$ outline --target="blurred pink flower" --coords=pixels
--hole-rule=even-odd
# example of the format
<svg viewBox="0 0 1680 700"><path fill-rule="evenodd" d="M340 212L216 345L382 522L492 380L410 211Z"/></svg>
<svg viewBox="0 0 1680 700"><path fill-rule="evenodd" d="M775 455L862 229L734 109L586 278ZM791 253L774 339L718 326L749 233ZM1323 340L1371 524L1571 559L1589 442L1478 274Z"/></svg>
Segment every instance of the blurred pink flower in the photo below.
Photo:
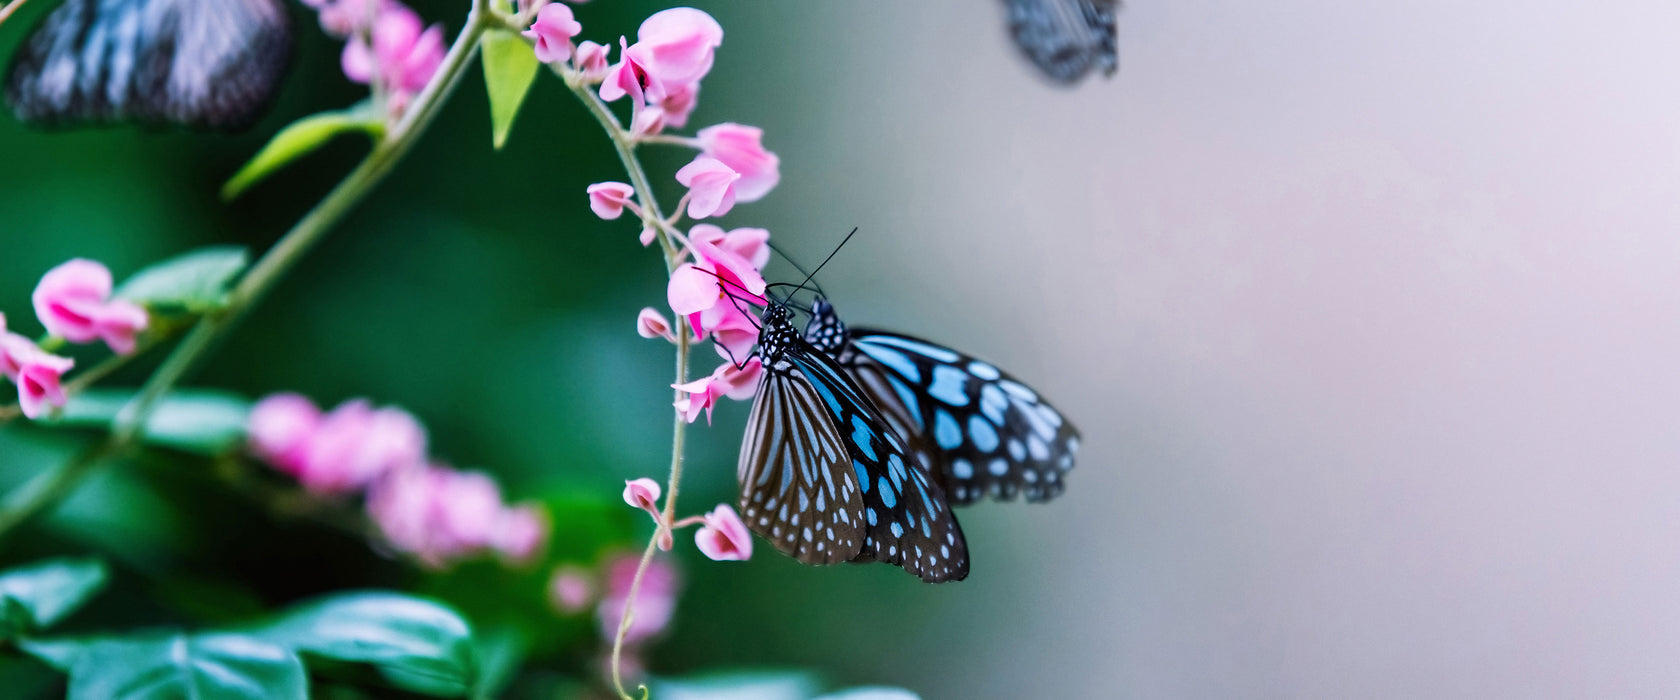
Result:
<svg viewBox="0 0 1680 700"><path fill-rule="evenodd" d="M661 337L674 342L675 338L670 323L655 309L648 307L639 312L637 322L638 334L645 338Z"/></svg>
<svg viewBox="0 0 1680 700"><path fill-rule="evenodd" d="M304 4L318 10L320 24L324 32L337 38L345 38L357 33L366 31L371 27L380 7L389 4L392 0L303 0Z"/></svg>
<svg viewBox="0 0 1680 700"><path fill-rule="evenodd" d="M596 589L593 573L587 569L574 565L564 564L555 568L551 576L548 587L548 598L551 606L560 613L569 614L580 612L588 607L595 597Z"/></svg>
<svg viewBox="0 0 1680 700"><path fill-rule="evenodd" d="M625 638L627 644L637 644L655 636L665 629L673 615L680 584L675 568L663 559L655 556L644 574L634 605L634 618ZM609 561L604 567L606 571L606 591L597 608L602 637L608 640L614 639L627 603L632 582L639 564L639 555L624 554Z"/></svg>
<svg viewBox="0 0 1680 700"><path fill-rule="evenodd" d="M644 136L661 133L666 125L666 116L664 112L655 108L648 108L637 111L633 116L630 129L631 133L636 136Z"/></svg>
<svg viewBox="0 0 1680 700"><path fill-rule="evenodd" d="M721 26L707 13L693 8L682 7L659 11L640 24L637 43L627 51L655 82L670 85L697 82L707 74L713 63L715 49L721 45L723 34Z"/></svg>
<svg viewBox="0 0 1680 700"><path fill-rule="evenodd" d="M48 331L73 343L86 343L101 338L118 354L133 353L136 335L145 329L149 318L144 309L128 301L110 299L113 283L111 274L105 266L97 262L84 259L72 259L47 272L34 290L32 300L37 315Z"/></svg>
<svg viewBox="0 0 1680 700"><path fill-rule="evenodd" d="M664 126L680 128L686 126L690 116L697 105L699 86L698 82L673 85L666 87L656 94L650 92L650 100L654 103L649 111L658 112L662 131Z"/></svg>
<svg viewBox="0 0 1680 700"><path fill-rule="evenodd" d="M346 44L341 60L345 75L357 83L375 83L393 93L393 100L422 90L441 64L445 54L445 47L442 26L437 23L426 29L420 17L410 9L398 3L388 2L382 4L371 29L371 46L359 36Z"/></svg>
<svg viewBox="0 0 1680 700"><path fill-rule="evenodd" d="M709 156L702 155L677 171L676 178L679 183L689 188L687 211L688 216L696 219L725 215L731 210L736 200L736 182L741 179L741 175L722 162Z"/></svg>
<svg viewBox="0 0 1680 700"><path fill-rule="evenodd" d="M530 563L538 558L547 541L549 525L545 511L532 505L504 508L498 516L492 538L491 545L504 559L514 563Z"/></svg>
<svg viewBox="0 0 1680 700"><path fill-rule="evenodd" d="M657 521L662 517L657 503L661 493L661 486L651 478L644 477L633 480L627 480L623 493L623 499L628 505L648 512Z"/></svg>
<svg viewBox="0 0 1680 700"><path fill-rule="evenodd" d="M574 56L574 67L588 80L599 80L606 76L611 67L609 63L610 46L600 44L587 40L578 43Z"/></svg>
<svg viewBox="0 0 1680 700"><path fill-rule="evenodd" d="M756 127L732 123L724 123L701 129L697 134L703 154L718 160L742 176L735 186L738 202L752 202L761 199L779 182L779 158L762 147L762 130Z"/></svg>
<svg viewBox="0 0 1680 700"><path fill-rule="evenodd" d="M0 330L0 372L17 384L20 408L27 418L36 419L44 414L48 405L61 407L67 402L67 396L61 385L62 376L74 366L74 360L44 352L30 339Z"/></svg>
<svg viewBox="0 0 1680 700"><path fill-rule="evenodd" d="M608 181L589 185L586 190L591 208L597 216L604 220L614 220L621 216L626 206L633 206L634 188L626 183Z"/></svg>
<svg viewBox="0 0 1680 700"><path fill-rule="evenodd" d="M388 472L424 463L426 454L426 435L419 423L407 412L391 407L375 409L365 400L358 399L345 402L321 418L316 429L306 442L302 460L295 465L275 464L285 472L289 466L297 470L291 472L306 489L318 494L342 494L362 489Z"/></svg>
<svg viewBox="0 0 1680 700"><path fill-rule="evenodd" d="M710 423L713 407L720 398L725 397L741 400L752 397L756 392L762 367L757 357L749 358L741 368L729 363L722 364L709 376L683 384L672 384L689 395L675 402L676 409L683 412L686 420L691 423L704 411Z"/></svg>
<svg viewBox="0 0 1680 700"><path fill-rule="evenodd" d="M696 545L706 557L717 561L741 561L751 558L753 545L750 532L740 519L732 507L726 504L720 504L710 513L703 516L704 524L696 534Z"/></svg>
<svg viewBox="0 0 1680 700"><path fill-rule="evenodd" d="M398 550L410 554L429 567L443 568L458 560L494 550L516 560L534 556L546 537L546 518L531 508L507 509L503 504L498 486L489 476L480 472L464 472L436 466L415 466L391 472L370 488L366 511L389 543Z"/></svg>
<svg viewBox="0 0 1680 700"><path fill-rule="evenodd" d="M254 406L248 418L247 429L248 440L254 453L289 474L297 474L303 471L309 443L319 427L321 415L315 404L304 396L291 393L269 395Z"/></svg>
<svg viewBox="0 0 1680 700"><path fill-rule="evenodd" d="M535 20L531 26L523 35L534 40L534 52L539 61L546 63L564 62L570 59L574 50L571 39L581 33L582 25L575 19L571 7L558 3L551 3L540 9Z"/></svg>

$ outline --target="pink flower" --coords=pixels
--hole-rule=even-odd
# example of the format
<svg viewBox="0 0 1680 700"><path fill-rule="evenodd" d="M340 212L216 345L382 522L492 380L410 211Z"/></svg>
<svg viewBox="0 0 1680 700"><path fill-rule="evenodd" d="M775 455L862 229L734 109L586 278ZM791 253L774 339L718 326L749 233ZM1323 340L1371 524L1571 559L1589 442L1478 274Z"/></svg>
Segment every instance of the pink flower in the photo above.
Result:
<svg viewBox="0 0 1680 700"><path fill-rule="evenodd" d="M710 376L683 384L671 385L689 394L676 402L676 408L684 413L685 420L692 423L703 409L710 423L713 405L724 396L738 400L749 398L755 395L762 367L757 357L749 358L741 368L728 363L719 366Z"/></svg>
<svg viewBox="0 0 1680 700"><path fill-rule="evenodd" d="M74 343L85 343L101 338L118 354L133 353L136 335L147 327L148 317L144 309L128 301L110 299L113 283L109 270L99 262L83 259L73 259L54 268L45 274L32 295L33 305L39 318L49 332Z"/></svg>
<svg viewBox="0 0 1680 700"><path fill-rule="evenodd" d="M72 359L51 354L41 350L31 341L15 334L6 333L0 340L0 367L18 386L20 408L25 416L31 419L39 418L45 413L47 405L63 407L68 398L61 384L62 376L75 365Z"/></svg>
<svg viewBox="0 0 1680 700"><path fill-rule="evenodd" d="M585 610L594 599L596 586L592 575L587 569L573 565L562 565L555 568L548 584L548 599L552 607L561 613L572 614Z"/></svg>
<svg viewBox="0 0 1680 700"><path fill-rule="evenodd" d="M623 494L623 498L628 505L648 512L657 521L661 519L661 514L657 504L661 491L660 485L652 479L643 477L633 480L627 480Z"/></svg>
<svg viewBox="0 0 1680 700"><path fill-rule="evenodd" d="M631 48L636 62L657 82L669 85L697 82L708 73L713 63L715 49L721 45L723 34L721 27L710 15L697 9L682 7L657 12L642 23L638 31L638 42Z"/></svg>
<svg viewBox="0 0 1680 700"><path fill-rule="evenodd" d="M380 7L389 4L392 0L304 0L304 4L318 10L320 25L327 34L339 38L344 38L367 30L371 27Z"/></svg>
<svg viewBox="0 0 1680 700"><path fill-rule="evenodd" d="M612 102L629 95L638 112L645 96L648 78L644 70L629 56L625 38L620 37L621 60L608 68L598 92L603 101Z"/></svg>
<svg viewBox="0 0 1680 700"><path fill-rule="evenodd" d="M366 510L388 542L397 549L412 555L428 566L442 569L455 561L496 549L515 558L534 556L545 536L546 520L534 510L504 508L497 484L488 476L479 472L462 472L440 467L415 466L390 473L370 490Z"/></svg>
<svg viewBox="0 0 1680 700"><path fill-rule="evenodd" d="M591 208L597 216L604 220L614 220L621 216L625 207L631 205L635 192L633 187L625 183L610 181L590 184L586 189ZM549 4L545 8L554 6Z"/></svg>
<svg viewBox="0 0 1680 700"><path fill-rule="evenodd" d="M668 283L668 302L675 312L685 314L699 338L711 333L729 358L742 358L756 340L758 326L748 314L749 304L763 305L766 285L759 270L769 259L768 230L753 228L739 228L726 233L721 228L708 224L698 224L690 229L688 236L696 262L681 265L672 275Z"/></svg>
<svg viewBox="0 0 1680 700"><path fill-rule="evenodd" d="M345 402L321 419L317 428L305 443L303 458L294 465L275 463L282 470L292 474L310 491L319 494L342 494L362 489L387 472L425 463L426 435L419 423L407 412L394 408L373 409L367 401L359 399Z"/></svg>
<svg viewBox="0 0 1680 700"><path fill-rule="evenodd" d="M689 117L697 105L699 86L697 82L666 86L654 101L656 109L651 111L659 113L662 126L681 128L686 126Z"/></svg>
<svg viewBox="0 0 1680 700"><path fill-rule="evenodd" d="M661 133L664 129L666 124L666 114L659 109L648 108L636 111L632 119L630 132L636 136L644 136Z"/></svg>
<svg viewBox="0 0 1680 700"><path fill-rule="evenodd" d="M750 202L759 200L779 182L779 159L775 154L764 149L761 142L762 130L756 127L732 123L723 123L700 130L697 134L703 154L716 159L742 176L736 184L737 201Z"/></svg>
<svg viewBox="0 0 1680 700"><path fill-rule="evenodd" d="M661 337L672 341L676 340L670 324L655 308L647 307L639 312L637 322L638 334L645 338Z"/></svg>
<svg viewBox="0 0 1680 700"><path fill-rule="evenodd" d="M539 10L535 21L523 35L535 41L534 52L539 61L546 63L562 62L570 59L574 49L571 39L581 33L582 27L575 19L571 8L561 3L550 3Z"/></svg>
<svg viewBox="0 0 1680 700"><path fill-rule="evenodd" d="M626 643L635 644L648 640L664 630L672 618L680 585L676 570L663 559L656 557L651 562L642 579L634 605L633 621L625 636ZM626 554L613 559L606 564L606 593L597 608L602 637L609 640L614 638L629 599L629 591L639 564L639 556Z"/></svg>
<svg viewBox="0 0 1680 700"><path fill-rule="evenodd" d="M753 545L750 533L731 506L721 503L710 513L703 516L704 524L696 534L696 545L708 558L718 561L743 561L751 558Z"/></svg>
<svg viewBox="0 0 1680 700"><path fill-rule="evenodd" d="M688 216L696 219L727 214L736 201L735 184L742 176L722 162L709 156L701 155L678 171L676 175L678 182L689 188Z"/></svg>
<svg viewBox="0 0 1680 700"><path fill-rule="evenodd" d="M372 45L358 38L347 43L341 60L345 75L357 83L376 83L397 95L412 94L424 88L444 58L445 48L441 24L424 29L422 19L407 7L393 2L385 4L380 10L371 30Z"/></svg>
<svg viewBox="0 0 1680 700"><path fill-rule="evenodd" d="M301 395L284 393L267 396L254 406L248 418L247 435L254 453L291 475L303 472L309 442L313 439L320 424L321 414L313 402Z"/></svg>
<svg viewBox="0 0 1680 700"><path fill-rule="evenodd" d="M545 511L535 506L527 505L503 509L496 519L495 529L492 534L491 545L504 559L517 563L529 563L537 558L546 543L549 526Z"/></svg>
<svg viewBox="0 0 1680 700"><path fill-rule="evenodd" d="M587 80L599 80L606 76L610 68L609 62L610 46L600 44L586 39L578 44L574 56L574 64L576 68Z"/></svg>

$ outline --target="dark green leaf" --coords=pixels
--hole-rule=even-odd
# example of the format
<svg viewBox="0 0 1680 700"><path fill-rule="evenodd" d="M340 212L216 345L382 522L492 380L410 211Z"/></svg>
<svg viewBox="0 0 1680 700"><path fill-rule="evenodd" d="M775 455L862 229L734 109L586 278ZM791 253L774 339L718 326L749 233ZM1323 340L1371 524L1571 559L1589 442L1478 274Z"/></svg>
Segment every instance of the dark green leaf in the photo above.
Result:
<svg viewBox="0 0 1680 700"><path fill-rule="evenodd" d="M492 30L483 37L482 57L493 128L493 147L498 150L503 147L512 124L537 74L540 63L536 58L532 46L519 35L507 30Z"/></svg>
<svg viewBox="0 0 1680 700"><path fill-rule="evenodd" d="M160 400L147 422L141 439L149 444L207 456L225 453L243 440L251 402L235 394L205 390L184 390L170 393ZM119 412L133 397L133 391L90 389L73 396L52 424L70 427L91 427L108 428Z"/></svg>
<svg viewBox="0 0 1680 700"><path fill-rule="evenodd" d="M348 110L327 112L305 117L284 128L254 157L223 186L221 193L225 200L235 198L247 188L292 161L315 150L337 135L347 132L362 131L377 140L383 136L385 126L383 113L371 101L365 101Z"/></svg>
<svg viewBox="0 0 1680 700"><path fill-rule="evenodd" d="M473 686L477 674L471 629L455 611L426 599L385 592L359 592L332 596L297 606L276 621L254 632L270 641L305 652L337 660L372 664L395 686L415 692L451 697L465 695Z"/></svg>
<svg viewBox="0 0 1680 700"><path fill-rule="evenodd" d="M54 624L83 604L103 587L109 577L104 563L98 560L62 558L0 572L0 605L4 609L5 636L41 630Z"/></svg>
<svg viewBox="0 0 1680 700"><path fill-rule="evenodd" d="M233 700L307 697L307 677L298 654L281 646L251 636L232 634L145 633L126 637L44 641L23 644L25 650L52 665L68 668L70 679L68 697L72 700L173 700L190 697L195 700Z"/></svg>
<svg viewBox="0 0 1680 700"><path fill-rule="evenodd" d="M235 246L216 246L200 249L148 266L125 281L116 291L116 296L153 308L167 311L179 309L195 313L218 309L223 305L229 285L249 266L249 254L246 248Z"/></svg>
<svg viewBox="0 0 1680 700"><path fill-rule="evenodd" d="M529 642L518 627L508 624L502 624L482 629L475 637L476 656L479 661L479 678L473 694L477 697L487 698L499 696L511 680L528 653Z"/></svg>

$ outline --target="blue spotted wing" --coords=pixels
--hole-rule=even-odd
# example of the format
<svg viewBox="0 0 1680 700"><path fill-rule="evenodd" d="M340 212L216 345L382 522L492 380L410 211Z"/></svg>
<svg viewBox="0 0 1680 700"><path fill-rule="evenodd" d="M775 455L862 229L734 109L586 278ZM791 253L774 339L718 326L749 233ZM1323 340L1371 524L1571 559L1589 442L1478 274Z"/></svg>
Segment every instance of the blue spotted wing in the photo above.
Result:
<svg viewBox="0 0 1680 700"><path fill-rule="evenodd" d="M738 473L741 490L739 506L747 526L782 551L809 565L847 561L877 561L897 565L929 583L963 579L969 570L966 542L936 478L906 455L904 444L892 430L883 426L878 409L833 360L799 338L782 309L773 306L765 315L759 350L764 372L743 441Z"/></svg>
<svg viewBox="0 0 1680 700"><path fill-rule="evenodd" d="M1006 0L1009 30L1016 46L1051 80L1066 84L1075 83L1094 68L1102 70L1105 75L1112 75L1118 67L1118 49L1116 19L1118 0Z"/></svg>
<svg viewBox="0 0 1680 700"><path fill-rule="evenodd" d="M815 347L834 357L880 410L891 429L905 437L911 456L937 475L951 504L969 504L989 495L997 500L1012 500L1021 495L1029 502L1049 501L1064 490L1066 473L1072 468L1080 439L1077 429L1030 387L982 360L924 340L885 331L846 327L825 299L817 299L804 337Z"/></svg>
<svg viewBox="0 0 1680 700"><path fill-rule="evenodd" d="M289 60L291 41L289 22L281 0L67 0L47 14L15 52L5 83L5 99L20 121L52 124L86 122L166 122L220 129L239 129L255 121L269 102Z"/></svg>

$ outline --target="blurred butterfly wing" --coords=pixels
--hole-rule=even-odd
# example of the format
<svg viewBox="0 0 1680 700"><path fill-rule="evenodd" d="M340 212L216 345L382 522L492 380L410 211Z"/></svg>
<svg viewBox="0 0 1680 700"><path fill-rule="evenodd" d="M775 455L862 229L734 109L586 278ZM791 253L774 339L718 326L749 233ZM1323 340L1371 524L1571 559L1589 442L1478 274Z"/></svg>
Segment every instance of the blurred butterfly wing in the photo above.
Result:
<svg viewBox="0 0 1680 700"><path fill-rule="evenodd" d="M220 129L236 129L251 125L266 107L289 61L291 38L289 22L281 0L68 0L47 14L15 53L5 84L5 99L20 121L42 123L111 122L121 121L166 122Z"/></svg>
<svg viewBox="0 0 1680 700"><path fill-rule="evenodd" d="M969 504L987 495L1000 500L1012 500L1021 494L1030 502L1048 501L1063 492L1065 473L1072 468L1079 445L1079 432L1053 407L1030 388L986 362L936 344L890 332L857 328L850 331L850 345L842 354L843 361L873 397L885 415L901 415L921 440L952 504Z"/></svg>
<svg viewBox="0 0 1680 700"><path fill-rule="evenodd" d="M1110 76L1118 68L1118 49L1116 20L1117 0L1006 0L1009 29L1016 45L1049 79L1066 84L1075 83L1095 66Z"/></svg>

